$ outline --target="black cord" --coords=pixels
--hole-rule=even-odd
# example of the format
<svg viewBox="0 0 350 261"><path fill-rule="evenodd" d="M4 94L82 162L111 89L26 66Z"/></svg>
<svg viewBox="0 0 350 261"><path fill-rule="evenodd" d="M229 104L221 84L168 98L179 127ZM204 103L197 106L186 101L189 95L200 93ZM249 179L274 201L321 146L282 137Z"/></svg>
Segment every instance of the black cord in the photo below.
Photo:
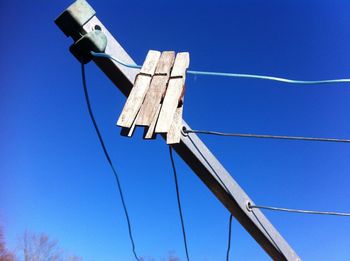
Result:
<svg viewBox="0 0 350 261"><path fill-rule="evenodd" d="M229 221L229 227L228 240L228 244L226 257L226 261L229 261L230 250L231 246L231 236L232 224L232 220L233 216L234 215L230 214Z"/></svg>
<svg viewBox="0 0 350 261"><path fill-rule="evenodd" d="M217 177L221 184L225 189L228 194L234 199L233 195L231 193L227 187L213 167L211 165L199 148L197 147L195 143L192 139L190 135L188 135L188 137L192 144L200 155L201 155L203 159L208 165L212 170L216 177ZM277 248L279 249L272 237L257 217L253 211L252 211L255 217L259 223L263 228L266 233ZM186 133L191 133L191 132L187 130L182 130Z"/></svg>
<svg viewBox="0 0 350 261"><path fill-rule="evenodd" d="M130 240L132 245L132 249L134 256L137 261L140 261L136 253L134 240L133 237L132 232L131 223L126 205L123 194L122 189L118 175L111 160L105 145L104 141L100 132L94 116L92 110L89 98L86 81L85 68L84 64L83 63L81 64L82 78L83 86L85 98L89 114L97 135L105 156L114 174L115 179L117 184L119 193L122 203L127 222L129 235Z"/></svg>
<svg viewBox="0 0 350 261"><path fill-rule="evenodd" d="M184 244L186 253L187 261L191 260L189 258L187 243L185 228L184 223L183 217L181 204L180 197L178 182L177 178L177 174L176 170L173 156L172 152L172 148L173 147L169 146L169 150L171 162L173 170L175 183L177 198L178 207L180 216L182 229Z"/></svg>
<svg viewBox="0 0 350 261"><path fill-rule="evenodd" d="M221 184L229 195L233 198L234 198L231 193L230 191L222 180L218 174L206 158L198 148L189 135L188 137L191 142L198 152L206 162L220 182ZM229 231L228 246L226 256L226 261L230 260L229 259L229 256L231 244L231 232L232 220L233 216L234 215L230 214L229 223Z"/></svg>

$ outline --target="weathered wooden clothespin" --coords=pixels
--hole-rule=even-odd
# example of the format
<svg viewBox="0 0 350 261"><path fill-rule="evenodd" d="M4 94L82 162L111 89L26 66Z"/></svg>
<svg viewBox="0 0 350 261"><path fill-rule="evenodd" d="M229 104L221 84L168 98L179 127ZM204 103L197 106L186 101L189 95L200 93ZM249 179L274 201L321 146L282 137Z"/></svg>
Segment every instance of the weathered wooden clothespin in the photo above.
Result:
<svg viewBox="0 0 350 261"><path fill-rule="evenodd" d="M142 67L139 73L136 77L134 85L131 91L125 104L121 114L117 122L117 125L126 128L131 128L135 121L140 108L142 104L149 87L151 81L153 76L160 57L160 52L151 50L149 51Z"/></svg>
<svg viewBox="0 0 350 261"><path fill-rule="evenodd" d="M146 126L145 130L144 139L150 139L155 138L155 134L154 132L158 118L161 108L161 104L166 92L167 87L170 76L171 71L175 58L175 52L171 51L166 51L162 53L152 80L150 88L146 96L143 104L140 110L139 115L137 122L138 125Z"/></svg>
<svg viewBox="0 0 350 261"><path fill-rule="evenodd" d="M134 86L128 98L116 125L122 126L122 135L131 137L136 126L145 126L144 139L154 139L157 133L166 134L166 139L168 144L180 143L182 123L183 106L186 71L189 65L189 53L185 52L178 53L175 59L175 52L171 51L160 52L150 50L140 71L136 78Z"/></svg>

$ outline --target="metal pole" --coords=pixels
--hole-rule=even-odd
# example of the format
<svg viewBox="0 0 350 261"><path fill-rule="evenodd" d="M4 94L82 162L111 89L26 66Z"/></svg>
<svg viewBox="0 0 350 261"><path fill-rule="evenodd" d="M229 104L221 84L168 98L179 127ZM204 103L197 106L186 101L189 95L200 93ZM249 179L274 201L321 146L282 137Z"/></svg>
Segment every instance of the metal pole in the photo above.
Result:
<svg viewBox="0 0 350 261"><path fill-rule="evenodd" d="M247 206L248 202L254 205L254 203L205 145L193 132L192 134L182 135L181 142L173 147L181 158L186 162L197 175L258 243L274 260L301 260L294 251L280 234L262 213L259 209L250 210ZM136 64L133 60L95 15L95 12L89 4L83 0L79 0L74 3L56 19L56 23L67 36L71 36L75 42L84 35L97 29L102 31L107 38L107 46L105 52L123 61L128 64ZM97 65L110 79L125 96L128 96L134 82L138 70L122 66L110 59L93 57L93 60ZM184 120L183 123L187 130L192 130Z"/></svg>

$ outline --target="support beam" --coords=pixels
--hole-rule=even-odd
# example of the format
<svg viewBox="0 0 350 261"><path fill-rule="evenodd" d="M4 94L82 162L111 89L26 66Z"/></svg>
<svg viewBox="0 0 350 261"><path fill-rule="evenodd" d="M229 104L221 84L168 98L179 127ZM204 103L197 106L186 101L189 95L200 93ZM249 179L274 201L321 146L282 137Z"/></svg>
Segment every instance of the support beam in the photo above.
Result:
<svg viewBox="0 0 350 261"><path fill-rule="evenodd" d="M247 202L254 203L205 145L194 133L186 135L182 135L180 143L173 146L176 151L180 156L223 204L233 215L273 260L301 260L285 240L263 214L259 209L249 210L247 207ZM78 0L73 4L56 20L56 24L67 34L72 37L74 41L78 40L81 36L90 32L96 29L101 29L108 39L106 53L115 57L128 64L136 64L133 60L95 15L90 6L83 0ZM121 91L126 97L130 92L132 87L138 70L125 67L109 59L103 58L92 58L97 65ZM75 19L84 14L84 10L89 11L92 16L88 19ZM183 120L183 126L190 130L191 128ZM77 24L83 20L84 22L77 30ZM71 23L72 20L76 22Z"/></svg>

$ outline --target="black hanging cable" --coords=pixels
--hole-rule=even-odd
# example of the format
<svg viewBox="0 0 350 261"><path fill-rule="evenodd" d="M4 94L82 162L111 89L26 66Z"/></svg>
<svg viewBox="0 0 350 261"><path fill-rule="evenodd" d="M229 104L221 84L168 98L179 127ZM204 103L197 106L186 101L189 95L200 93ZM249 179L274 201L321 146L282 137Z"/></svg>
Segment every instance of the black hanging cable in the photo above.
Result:
<svg viewBox="0 0 350 261"><path fill-rule="evenodd" d="M184 244L186 253L187 261L190 261L188 251L186 234L185 229L183 216L182 211L181 203L180 199L180 195L178 183L177 174L176 170L171 146L169 146L169 150L171 162L173 170L174 177L176 190L178 207L179 211L182 229Z"/></svg>
<svg viewBox="0 0 350 261"><path fill-rule="evenodd" d="M325 138L310 137L296 136L289 136L275 135L253 134L230 133L202 130L192 130L184 129L183 132L186 133L193 133L211 135L230 137L235 137L256 138L277 139L293 140L314 141L329 142L350 143L350 139Z"/></svg>
<svg viewBox="0 0 350 261"><path fill-rule="evenodd" d="M136 253L134 239L132 233L131 221L130 220L126 204L124 198L120 181L117 173L111 160L105 145L104 141L100 132L94 116L92 110L88 93L86 81L85 68L84 64L83 63L81 64L82 78L83 86L85 98L89 114L97 135L105 156L113 172L117 185L122 204L126 218L127 221L129 237L132 245L132 249L134 256L137 261L140 261Z"/></svg>
<svg viewBox="0 0 350 261"><path fill-rule="evenodd" d="M185 230L183 223L182 212L181 208L179 192L178 187L177 177L176 172L174 161L172 153L172 149L169 145L170 151L170 155L173 168L174 172L175 181L177 194L178 202L179 209L182 226L184 238L185 245L187 257L187 260L189 260L188 255ZM234 215L230 214L229 223L229 229L228 244L226 256L226 260L228 261L229 259L230 250L231 246L231 238L232 220L233 216ZM213 172L214 172L218 179L224 187L228 194L229 193L232 197L231 193L218 175L213 168ZM203 159L206 161L208 160L202 154ZM194 146L196 147L191 138L189 137ZM197 151L201 154L199 150ZM210 165L208 161L209 167Z"/></svg>
<svg viewBox="0 0 350 261"><path fill-rule="evenodd" d="M230 214L229 221L229 226L228 241L227 252L226 257L226 261L229 261L229 258L231 246L231 236L232 224L232 220L233 216L234 215Z"/></svg>
<svg viewBox="0 0 350 261"><path fill-rule="evenodd" d="M188 135L188 137L194 147L211 169L220 182L220 183L224 188L229 195L233 198L234 198L230 191L220 177L213 167L210 163L205 156L196 145L190 135ZM253 214L270 239L273 243L277 249L279 249L278 245L274 242L273 237L269 234L268 230L266 230L264 226L260 221L253 211L252 212ZM183 129L184 133L186 133L186 129ZM189 133L188 131L187 133Z"/></svg>

